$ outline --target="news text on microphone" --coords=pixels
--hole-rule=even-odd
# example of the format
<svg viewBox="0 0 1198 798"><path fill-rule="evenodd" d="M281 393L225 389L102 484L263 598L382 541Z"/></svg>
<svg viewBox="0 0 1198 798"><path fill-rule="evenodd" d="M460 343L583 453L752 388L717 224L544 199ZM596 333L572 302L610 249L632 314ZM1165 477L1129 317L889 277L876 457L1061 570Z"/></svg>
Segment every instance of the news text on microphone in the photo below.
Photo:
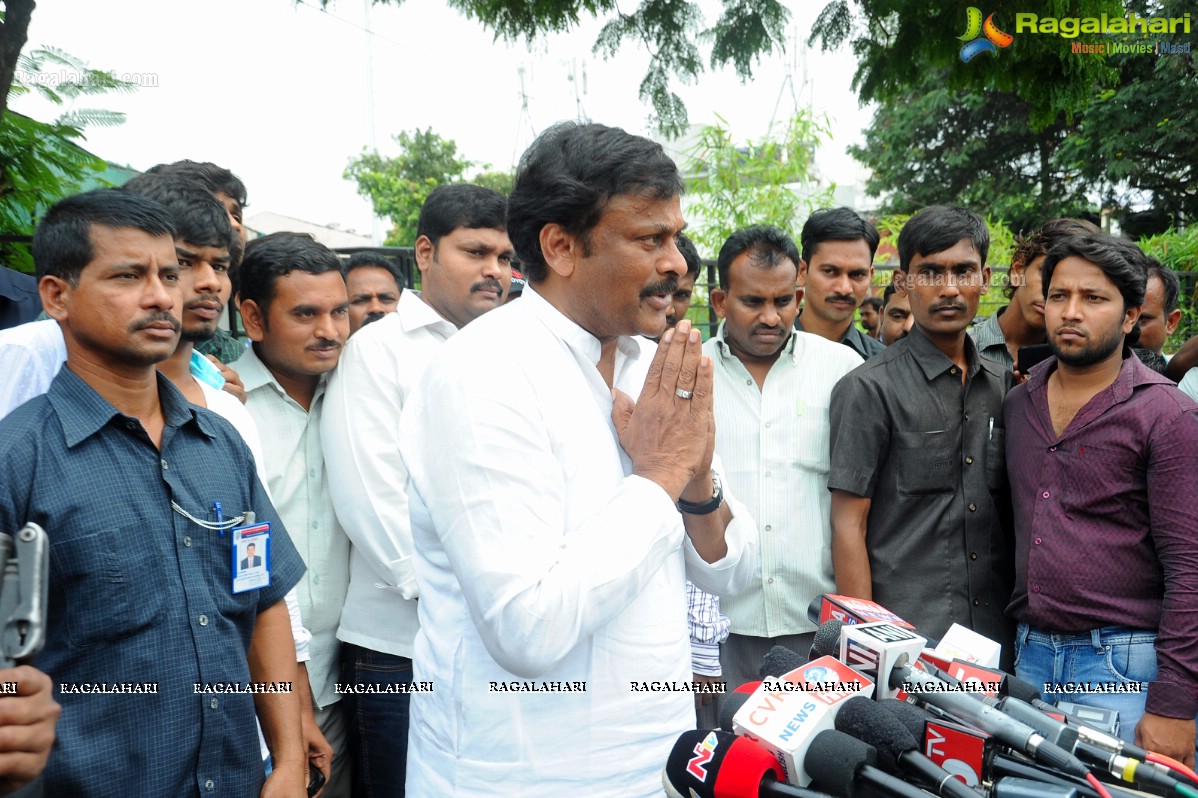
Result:
<svg viewBox="0 0 1198 798"><path fill-rule="evenodd" d="M433 682L428 681L393 684L389 683L335 683L334 688L335 694L348 695L387 694L434 693Z"/></svg>

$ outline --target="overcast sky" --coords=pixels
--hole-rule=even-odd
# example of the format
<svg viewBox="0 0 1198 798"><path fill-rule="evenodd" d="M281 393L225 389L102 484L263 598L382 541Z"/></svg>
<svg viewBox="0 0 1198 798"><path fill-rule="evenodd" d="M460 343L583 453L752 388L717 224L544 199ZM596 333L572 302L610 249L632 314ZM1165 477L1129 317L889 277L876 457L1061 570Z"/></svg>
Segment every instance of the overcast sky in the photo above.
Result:
<svg viewBox="0 0 1198 798"><path fill-rule="evenodd" d="M480 26L434 0L408 0L403 5L366 8L364 0L338 0L323 13L315 0L298 5L291 0L212 0L179 4L157 0L114 0L110 2L43 2L35 10L26 49L46 44L63 49L97 69L126 73L144 86L132 95L107 95L79 104L126 112L123 127L90 129L85 146L99 156L139 169L183 158L212 161L233 169L249 186L250 214L267 210L370 234L372 226L370 206L342 176L347 160L371 143L372 113L377 146L385 154L394 154L393 133L427 127L457 142L464 157L502 169L510 167L538 130L582 112L592 120L646 134L649 108L636 97L648 56L630 44L611 62L590 54L600 22L526 46L496 41ZM717 113L727 120L738 140L762 136L772 120L785 121L797 99L831 115L836 139L820 153L820 170L842 185L855 182L863 171L844 151L870 119L848 87L855 64L850 53L807 52L804 64L793 42L803 41L823 2L794 2L789 51L762 64L751 84L742 85L730 71L705 74L696 85L679 87L693 123L711 123ZM39 119L54 115L52 109L24 97L12 106ZM521 99L521 68L527 109Z"/></svg>

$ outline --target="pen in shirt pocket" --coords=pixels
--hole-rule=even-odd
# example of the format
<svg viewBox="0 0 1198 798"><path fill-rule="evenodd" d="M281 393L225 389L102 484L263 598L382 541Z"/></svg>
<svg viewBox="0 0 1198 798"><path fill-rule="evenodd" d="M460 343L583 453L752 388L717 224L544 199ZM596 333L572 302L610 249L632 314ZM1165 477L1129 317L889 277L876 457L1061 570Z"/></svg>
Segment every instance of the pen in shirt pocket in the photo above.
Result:
<svg viewBox="0 0 1198 798"><path fill-rule="evenodd" d="M992 441L993 439L994 421L994 417L990 417L988 424L988 440Z"/></svg>
<svg viewBox="0 0 1198 798"><path fill-rule="evenodd" d="M215 515L215 520L218 525L220 525L219 532L219 537L224 538L225 536L223 525L224 520L222 503L218 501L213 501L213 511Z"/></svg>

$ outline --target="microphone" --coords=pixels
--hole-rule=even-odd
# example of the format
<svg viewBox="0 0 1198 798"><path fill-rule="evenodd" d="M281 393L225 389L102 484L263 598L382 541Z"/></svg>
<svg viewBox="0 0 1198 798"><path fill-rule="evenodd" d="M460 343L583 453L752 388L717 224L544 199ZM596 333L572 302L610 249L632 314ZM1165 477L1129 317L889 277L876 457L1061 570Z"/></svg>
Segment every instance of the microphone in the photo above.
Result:
<svg viewBox="0 0 1198 798"><path fill-rule="evenodd" d="M844 623L838 620L832 619L822 623L816 632L811 645L810 658L814 659L821 656L830 655L835 656L839 650L839 643Z"/></svg>
<svg viewBox="0 0 1198 798"><path fill-rule="evenodd" d="M919 743L902 722L888 711L885 706L860 697L847 700L835 718L835 728L874 747L877 751L879 768L895 775L903 773L917 777L932 786L937 793L945 798L978 798L974 792L945 769L937 765L918 751Z"/></svg>
<svg viewBox="0 0 1198 798"><path fill-rule="evenodd" d="M986 763L992 754L993 747L992 738L983 732L935 717L924 709L912 704L894 699L885 699L879 703L901 722L916 739L923 742L923 752L930 760L958 778L971 787L978 786L983 779Z"/></svg>
<svg viewBox="0 0 1198 798"><path fill-rule="evenodd" d="M914 626L875 602L869 600L833 594L821 594L812 599L808 607L807 613L809 621L819 626L829 620L838 620L847 625L852 625L877 622L887 622L913 630Z"/></svg>
<svg viewBox="0 0 1198 798"><path fill-rule="evenodd" d="M781 645L775 645L763 658L758 671L758 676L762 679L769 677L780 677L799 668L808 662L811 658L805 659L795 652Z"/></svg>
<svg viewBox="0 0 1198 798"><path fill-rule="evenodd" d="M722 731L690 730L681 735L674 744L663 772L663 785L666 795L672 798L828 798L824 793L780 783L782 771L777 760L768 752L746 739Z"/></svg>
<svg viewBox="0 0 1198 798"><path fill-rule="evenodd" d="M873 747L844 733L833 729L821 732L813 740L804 760L804 765L818 786L831 792L840 798L871 798L875 790L901 798L928 798L926 792L885 773L874 766L877 760L877 752Z"/></svg>
<svg viewBox="0 0 1198 798"><path fill-rule="evenodd" d="M897 665L918 658L928 640L908 629L889 622L880 622L854 625L844 627L840 636L840 660L850 667L871 677L877 685L877 698L895 698L903 684L894 682L890 677Z"/></svg>
<svg viewBox="0 0 1198 798"><path fill-rule="evenodd" d="M872 696L874 684L832 657L823 657L784 674L780 680L771 679L763 682L744 705L733 715L732 724L734 732L749 738L774 755L780 764L788 783L806 787L811 780L804 767L808 747L818 732L833 729L835 716L844 701L857 695Z"/></svg>
<svg viewBox="0 0 1198 798"><path fill-rule="evenodd" d="M721 701L718 719L721 731L734 732L733 721L734 716L763 682L757 681L747 683L738 688L732 693L728 695Z"/></svg>

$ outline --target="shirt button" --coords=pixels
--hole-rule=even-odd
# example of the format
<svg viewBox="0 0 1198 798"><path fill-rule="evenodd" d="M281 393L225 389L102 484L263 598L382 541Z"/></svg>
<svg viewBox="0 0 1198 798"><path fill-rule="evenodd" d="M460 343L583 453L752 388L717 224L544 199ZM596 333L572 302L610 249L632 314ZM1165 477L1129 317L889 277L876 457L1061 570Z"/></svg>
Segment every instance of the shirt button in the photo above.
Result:
<svg viewBox="0 0 1198 798"><path fill-rule="evenodd" d="M967 413L964 417L964 420L967 421L971 418L970 417Z"/></svg>
<svg viewBox="0 0 1198 798"><path fill-rule="evenodd" d="M319 523L315 521L313 521L311 525L313 529L318 529L319 527Z"/></svg>
<svg viewBox="0 0 1198 798"><path fill-rule="evenodd" d="M764 474L764 476L768 478L771 477L772 473L772 472L767 470Z"/></svg>
<svg viewBox="0 0 1198 798"><path fill-rule="evenodd" d="M1042 538L1038 537L1036 537L1034 541L1035 545L1040 545L1042 542Z"/></svg>
<svg viewBox="0 0 1198 798"><path fill-rule="evenodd" d="M771 577L767 579L767 583L769 584L773 584L775 580L773 580L775 579Z"/></svg>
<svg viewBox="0 0 1198 798"><path fill-rule="evenodd" d="M183 545L186 547L191 547L192 541L188 535L183 538Z"/></svg>
<svg viewBox="0 0 1198 798"><path fill-rule="evenodd" d="M313 584L318 586L321 582L320 576L318 575L314 575L313 578Z"/></svg>
<svg viewBox="0 0 1198 798"><path fill-rule="evenodd" d="M1054 446L1049 447L1049 451L1052 452L1058 451L1057 450L1058 447L1054 445Z"/></svg>
<svg viewBox="0 0 1198 798"><path fill-rule="evenodd" d="M164 470L168 470L168 465L167 460L163 459L160 461L161 467Z"/></svg>
<svg viewBox="0 0 1198 798"><path fill-rule="evenodd" d="M1039 593L1041 588L1037 585L1032 587L1032 589L1034 593Z"/></svg>
<svg viewBox="0 0 1198 798"><path fill-rule="evenodd" d="M970 466L973 462L973 458L971 457L965 457L965 463Z"/></svg>
<svg viewBox="0 0 1198 798"><path fill-rule="evenodd" d="M317 472L315 469L311 469L309 473L309 477L315 479L317 476Z"/></svg>
<svg viewBox="0 0 1198 798"><path fill-rule="evenodd" d="M972 512L976 512L977 508L977 504L972 503L968 505L968 509Z"/></svg>
<svg viewBox="0 0 1198 798"><path fill-rule="evenodd" d="M205 789L211 792L214 788L214 781L211 779L207 779L205 782Z"/></svg>
<svg viewBox="0 0 1198 798"><path fill-rule="evenodd" d="M765 422L764 426L766 427L764 428L770 428L771 426L771 422Z"/></svg>
<svg viewBox="0 0 1198 798"><path fill-rule="evenodd" d="M201 626L208 626L208 618L205 614L201 614L198 619Z"/></svg>
<svg viewBox="0 0 1198 798"><path fill-rule="evenodd" d="M955 375L958 373L958 369L956 367L952 367L951 369L950 367L950 374Z"/></svg>
<svg viewBox="0 0 1198 798"><path fill-rule="evenodd" d="M217 698L212 698L210 701L210 708L214 710L218 708L219 703Z"/></svg>
<svg viewBox="0 0 1198 798"><path fill-rule="evenodd" d="M765 525L764 527L764 531L772 531L772 525Z"/></svg>
<svg viewBox="0 0 1198 798"><path fill-rule="evenodd" d="M746 379L746 385L753 385L753 381L752 378L748 378L750 379Z"/></svg>
<svg viewBox="0 0 1198 798"><path fill-rule="evenodd" d="M980 600L975 599L973 602L974 606L980 606Z"/></svg>
<svg viewBox="0 0 1198 798"><path fill-rule="evenodd" d="M1050 498L1050 492L1046 491L1045 490L1042 494L1042 499L1046 499Z"/></svg>
<svg viewBox="0 0 1198 798"><path fill-rule="evenodd" d="M971 552L970 555L970 559L973 560L977 560L978 556L976 552Z"/></svg>
<svg viewBox="0 0 1198 798"><path fill-rule="evenodd" d="M137 427L137 423L133 421L127 421L124 426L129 430L135 430Z"/></svg>

